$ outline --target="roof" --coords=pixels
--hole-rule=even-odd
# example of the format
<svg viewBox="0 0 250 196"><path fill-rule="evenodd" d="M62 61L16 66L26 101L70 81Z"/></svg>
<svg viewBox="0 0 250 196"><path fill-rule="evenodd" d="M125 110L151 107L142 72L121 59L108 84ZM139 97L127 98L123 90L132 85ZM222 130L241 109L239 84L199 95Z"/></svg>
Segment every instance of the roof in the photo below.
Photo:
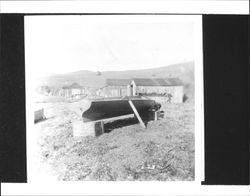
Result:
<svg viewBox="0 0 250 196"><path fill-rule="evenodd" d="M68 86L64 86L61 88L66 89L80 89L84 88L77 83L72 83L72 84Z"/></svg>
<svg viewBox="0 0 250 196"><path fill-rule="evenodd" d="M178 78L133 78L133 80L137 86L178 86L183 85L182 81Z"/></svg>
<svg viewBox="0 0 250 196"><path fill-rule="evenodd" d="M129 79L106 79L106 85L111 86L126 86L130 84L131 80Z"/></svg>

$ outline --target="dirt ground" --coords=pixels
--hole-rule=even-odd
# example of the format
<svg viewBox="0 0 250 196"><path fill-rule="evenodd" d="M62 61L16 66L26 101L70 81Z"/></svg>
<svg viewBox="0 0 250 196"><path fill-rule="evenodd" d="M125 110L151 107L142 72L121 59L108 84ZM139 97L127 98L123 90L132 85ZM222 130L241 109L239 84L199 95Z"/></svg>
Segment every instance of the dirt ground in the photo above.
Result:
<svg viewBox="0 0 250 196"><path fill-rule="evenodd" d="M118 180L122 181L127 180L131 181L136 180L141 181L158 180L162 181L177 180L194 180L194 103L170 104L164 104L161 108L165 111L165 115L163 119L149 122L146 129L141 128L137 121L133 120L128 123L124 123L126 126L118 128L111 123L105 125L109 133L105 133L98 137L86 136L88 137L73 137L72 121L79 118L76 113L70 110L69 103L62 100L53 100L52 102L48 101L41 103L37 103L37 106L45 109L46 120L35 124L36 131L39 136L37 142L42 165L46 165L51 169L58 180L87 180L100 181L98 180L113 181Z"/></svg>

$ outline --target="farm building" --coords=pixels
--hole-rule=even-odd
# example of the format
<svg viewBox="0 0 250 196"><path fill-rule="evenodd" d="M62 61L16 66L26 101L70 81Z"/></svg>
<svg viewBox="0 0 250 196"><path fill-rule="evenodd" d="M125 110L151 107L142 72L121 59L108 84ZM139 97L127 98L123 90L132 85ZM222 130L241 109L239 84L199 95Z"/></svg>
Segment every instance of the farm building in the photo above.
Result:
<svg viewBox="0 0 250 196"><path fill-rule="evenodd" d="M130 87L130 94L134 95L138 95L157 96L166 97L168 101L168 102L175 103L181 103L183 100L183 84L181 80L177 78L165 78L167 79L161 78L133 78Z"/></svg>
<svg viewBox="0 0 250 196"><path fill-rule="evenodd" d="M86 94L86 89L78 84L76 83L74 83L68 86L64 86L62 87L61 96L68 97L78 97L82 96Z"/></svg>
<svg viewBox="0 0 250 196"><path fill-rule="evenodd" d="M118 97L127 96L128 94L128 86L130 85L131 81L132 80L126 79L106 79L106 82L105 87L100 88L98 92L98 95L106 97Z"/></svg>

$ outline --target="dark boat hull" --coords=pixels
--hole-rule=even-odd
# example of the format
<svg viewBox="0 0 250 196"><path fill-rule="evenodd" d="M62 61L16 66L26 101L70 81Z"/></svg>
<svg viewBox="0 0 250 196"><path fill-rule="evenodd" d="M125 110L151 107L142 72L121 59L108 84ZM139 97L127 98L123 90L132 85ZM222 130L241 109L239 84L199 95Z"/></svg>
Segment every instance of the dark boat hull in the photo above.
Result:
<svg viewBox="0 0 250 196"><path fill-rule="evenodd" d="M111 118L130 114L133 114L133 111L129 103L129 100L131 100L139 114L143 114L159 106L154 100L138 97L127 97L123 98L109 99L96 100L92 100L90 106L86 111L82 113L82 117L84 122L94 121Z"/></svg>

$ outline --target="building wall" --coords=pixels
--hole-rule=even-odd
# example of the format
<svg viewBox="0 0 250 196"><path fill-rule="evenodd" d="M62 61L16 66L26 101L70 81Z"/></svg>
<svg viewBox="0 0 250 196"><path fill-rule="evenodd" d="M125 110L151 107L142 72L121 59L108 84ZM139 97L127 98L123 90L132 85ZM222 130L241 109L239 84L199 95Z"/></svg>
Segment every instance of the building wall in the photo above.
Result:
<svg viewBox="0 0 250 196"><path fill-rule="evenodd" d="M184 93L183 90L184 90L183 86L175 86L174 89L174 94L173 98L174 96L173 102L176 103L182 103L183 101L183 97Z"/></svg>
<svg viewBox="0 0 250 196"><path fill-rule="evenodd" d="M63 97L69 98L71 97L84 95L88 93L89 92L85 89L61 89L59 93L60 96L65 96Z"/></svg>
<svg viewBox="0 0 250 196"><path fill-rule="evenodd" d="M136 86L135 89L136 95L143 94L155 94L161 96L166 96L168 97L167 100L172 103L182 103L183 101L183 86ZM171 95L169 98L168 95Z"/></svg>
<svg viewBox="0 0 250 196"><path fill-rule="evenodd" d="M108 86L104 88L103 87L103 92L99 94L101 94L106 97L118 97L127 96L128 92L127 86Z"/></svg>
<svg viewBox="0 0 250 196"><path fill-rule="evenodd" d="M82 94L82 89L72 89L72 96L78 95Z"/></svg>

